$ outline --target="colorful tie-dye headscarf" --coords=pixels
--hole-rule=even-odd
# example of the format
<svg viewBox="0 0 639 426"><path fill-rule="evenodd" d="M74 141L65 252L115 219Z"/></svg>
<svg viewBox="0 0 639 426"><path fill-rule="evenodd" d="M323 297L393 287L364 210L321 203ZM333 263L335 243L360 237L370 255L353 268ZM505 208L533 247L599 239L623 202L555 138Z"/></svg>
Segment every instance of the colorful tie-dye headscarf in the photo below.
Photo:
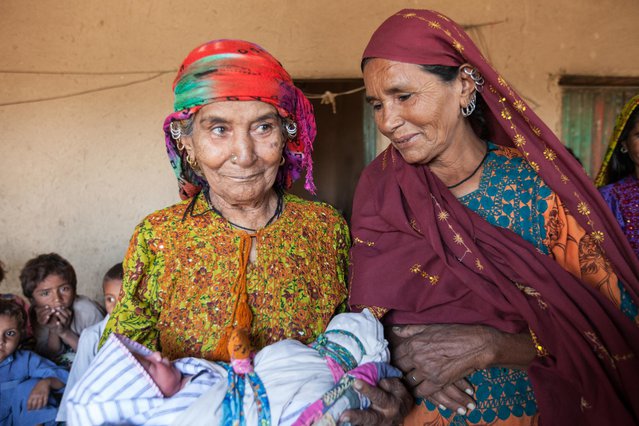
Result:
<svg viewBox="0 0 639 426"><path fill-rule="evenodd" d="M173 86L175 96L174 107L175 111L165 119L164 128L167 152L179 184L180 196L184 199L189 198L198 193L202 187L207 186L206 180L194 172L187 163L185 150L180 151L171 135L170 126L171 122L190 118L203 106L216 101L260 101L273 105L282 117L291 119L297 124L297 135L292 139L287 140L284 150L285 163L279 169L276 184L287 190L306 168L305 187L310 193L315 193L315 187L312 176L312 145L317 132L311 103L294 84L290 76L278 61L260 46L241 40L222 40L207 42L190 52L182 64L174 81Z"/></svg>

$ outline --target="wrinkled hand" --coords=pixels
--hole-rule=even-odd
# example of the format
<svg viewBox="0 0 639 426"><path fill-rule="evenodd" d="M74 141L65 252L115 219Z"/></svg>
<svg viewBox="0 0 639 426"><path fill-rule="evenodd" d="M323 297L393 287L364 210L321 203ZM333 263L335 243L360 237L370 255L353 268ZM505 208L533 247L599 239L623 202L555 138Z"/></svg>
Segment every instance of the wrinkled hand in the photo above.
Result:
<svg viewBox="0 0 639 426"><path fill-rule="evenodd" d="M392 363L405 373L406 381L415 394L451 408L447 403L453 400L466 407L472 401L467 394L473 389L464 379L475 370L486 366L491 355L491 328L480 326L449 324L451 325L412 325L393 327L392 332L397 338L389 339L394 342Z"/></svg>
<svg viewBox="0 0 639 426"><path fill-rule="evenodd" d="M46 407L50 391L50 379L42 379L36 384L31 392L27 401L27 410L37 410Z"/></svg>
<svg viewBox="0 0 639 426"><path fill-rule="evenodd" d="M414 402L410 394L400 380L396 378L387 378L381 380L376 388L360 380L356 380L355 386L358 391L370 399L371 403L371 408L364 410L348 410L343 413L338 421L341 423L349 423L355 426L361 425L370 426L388 426L401 424L408 413Z"/></svg>

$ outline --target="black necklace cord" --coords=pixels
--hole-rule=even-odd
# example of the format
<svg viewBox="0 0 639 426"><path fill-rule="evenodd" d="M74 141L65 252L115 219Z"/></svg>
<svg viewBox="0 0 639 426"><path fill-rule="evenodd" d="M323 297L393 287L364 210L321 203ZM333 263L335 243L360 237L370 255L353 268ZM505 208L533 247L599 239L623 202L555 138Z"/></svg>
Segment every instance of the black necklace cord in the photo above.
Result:
<svg viewBox="0 0 639 426"><path fill-rule="evenodd" d="M210 198L210 194L207 187L207 190L203 189L204 194L209 207L209 209L205 213L209 211L213 211L223 218L231 225L234 227L254 234L259 230L257 229L249 228L232 222L225 217L212 203ZM268 226L280 216L283 210L283 191L276 189L276 193L278 198L276 208L273 215L271 217L261 229L262 229Z"/></svg>
<svg viewBox="0 0 639 426"><path fill-rule="evenodd" d="M467 181L473 177L478 171L484 163L488 156L491 150L487 148L486 152L485 154L480 162L474 170L465 178L455 184L451 185L452 186L447 186L448 189L452 189L459 186Z"/></svg>

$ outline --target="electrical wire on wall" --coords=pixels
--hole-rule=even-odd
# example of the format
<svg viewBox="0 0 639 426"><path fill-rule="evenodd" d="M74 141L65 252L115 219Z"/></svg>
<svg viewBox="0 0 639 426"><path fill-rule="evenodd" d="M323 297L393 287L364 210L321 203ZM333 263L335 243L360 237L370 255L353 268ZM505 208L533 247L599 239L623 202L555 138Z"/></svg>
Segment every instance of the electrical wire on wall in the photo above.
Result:
<svg viewBox="0 0 639 426"><path fill-rule="evenodd" d="M144 83L158 78L168 74L175 74L178 70L173 70L118 71L100 72L70 71L47 71L25 70L0 70L0 74L25 74L34 75L83 76L132 75L146 75L144 76L124 83L102 86L95 88L53 96L30 99L8 102L0 102L0 107L43 102L70 98L83 95L122 88ZM320 99L320 104L325 105L331 105L333 113L337 114L337 108L336 97L354 94L364 90L364 86L353 89L336 93L327 90L322 94L304 93L310 99ZM505 21L497 21L471 25L463 25L464 29L475 35L486 57L490 60L487 47L483 35L479 29L485 26L490 26L506 22Z"/></svg>

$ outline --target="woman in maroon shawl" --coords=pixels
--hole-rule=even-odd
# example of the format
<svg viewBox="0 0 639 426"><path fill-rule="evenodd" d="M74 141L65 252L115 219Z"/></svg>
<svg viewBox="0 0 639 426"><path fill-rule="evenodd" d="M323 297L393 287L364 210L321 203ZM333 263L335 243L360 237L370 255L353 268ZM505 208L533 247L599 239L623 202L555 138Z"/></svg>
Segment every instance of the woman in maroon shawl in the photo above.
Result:
<svg viewBox="0 0 639 426"><path fill-rule="evenodd" d="M363 173L355 195L350 304L355 309L370 307L390 326L394 363L404 371L406 384L414 391L419 405L404 422L434 425L459 424L639 424L639 298L639 266L621 230L579 164L506 81L490 65L460 26L439 13L423 10L403 10L387 19L374 33L364 53L362 63L367 95L380 130L392 143Z"/></svg>

